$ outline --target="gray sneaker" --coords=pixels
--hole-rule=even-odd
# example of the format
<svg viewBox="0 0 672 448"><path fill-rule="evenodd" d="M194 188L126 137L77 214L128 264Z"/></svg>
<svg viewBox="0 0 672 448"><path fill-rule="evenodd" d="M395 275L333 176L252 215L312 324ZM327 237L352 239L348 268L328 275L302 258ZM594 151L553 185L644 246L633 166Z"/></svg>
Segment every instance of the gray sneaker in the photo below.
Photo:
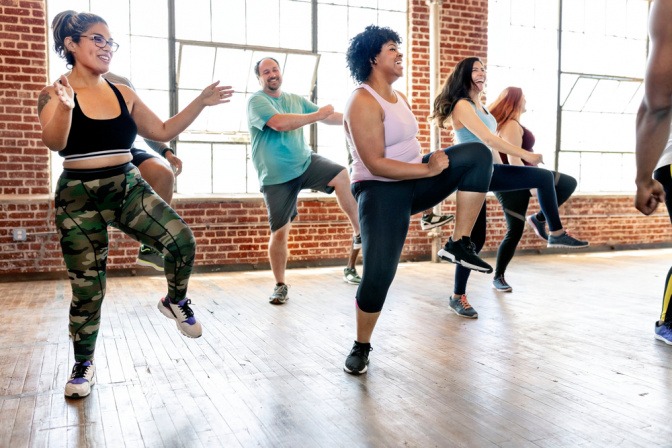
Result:
<svg viewBox="0 0 672 448"><path fill-rule="evenodd" d="M467 296L463 294L459 298L455 298L451 295L450 299L449 304L452 310L458 315L462 317L474 319L478 318L478 314L474 308L470 305L467 299Z"/></svg>
<svg viewBox="0 0 672 448"><path fill-rule="evenodd" d="M552 247L565 248L584 248L589 246L589 242L585 241L579 240L573 237L566 232L558 236L549 235L548 240L547 247L552 248Z"/></svg>
<svg viewBox="0 0 672 448"><path fill-rule="evenodd" d="M276 285L274 289L273 293L269 298L269 303L277 305L286 303L285 302L289 299L288 295L288 291L289 285L284 284L280 285Z"/></svg>
<svg viewBox="0 0 672 448"><path fill-rule="evenodd" d="M142 266L150 267L162 272L164 271L164 262L163 257L161 253L149 246L141 245L136 263Z"/></svg>

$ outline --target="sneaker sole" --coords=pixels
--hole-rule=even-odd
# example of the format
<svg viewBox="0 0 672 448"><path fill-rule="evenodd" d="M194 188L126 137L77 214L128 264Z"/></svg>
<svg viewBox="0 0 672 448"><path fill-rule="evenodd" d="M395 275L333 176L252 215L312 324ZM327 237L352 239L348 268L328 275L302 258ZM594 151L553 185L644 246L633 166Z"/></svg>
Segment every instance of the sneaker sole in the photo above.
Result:
<svg viewBox="0 0 672 448"><path fill-rule="evenodd" d="M655 339L656 339L663 342L668 345L672 345L672 341L668 340L661 336L657 334L655 334Z"/></svg>
<svg viewBox="0 0 672 448"><path fill-rule="evenodd" d="M280 305L286 303L289 298L285 298L284 300L277 298L271 298L270 300L269 298L269 303L275 305Z"/></svg>
<svg viewBox="0 0 672 448"><path fill-rule="evenodd" d="M512 287L504 288L499 288L493 285L493 288L498 291L501 292L512 292Z"/></svg>
<svg viewBox="0 0 672 448"><path fill-rule="evenodd" d="M472 319L476 319L478 318L478 314L476 313L475 315L471 316L461 314L457 311L451 307L450 309L457 315L464 318Z"/></svg>
<svg viewBox="0 0 672 448"><path fill-rule="evenodd" d="M549 248L557 248L576 249L581 249L589 247L589 244L579 246L575 246L559 244L552 244L550 243L546 246Z"/></svg>
<svg viewBox="0 0 672 448"><path fill-rule="evenodd" d="M425 223L421 221L420 224L420 228L423 230L429 230L434 229L438 227L444 226L454 221L455 217L454 216L442 222L437 222L433 224L425 224Z"/></svg>
<svg viewBox="0 0 672 448"><path fill-rule="evenodd" d="M89 396L91 392L91 388L95 385L95 374L89 382L89 392L86 394L81 395L76 393L71 393L73 394L68 395L67 390L67 384L66 387L66 392L64 392L64 396L67 398L71 398L76 399L85 398Z"/></svg>
<svg viewBox="0 0 672 448"><path fill-rule="evenodd" d="M473 265L462 260L456 261L454 256L448 252L441 248L438 252L438 256L442 259L446 261L450 262L454 264L458 264L466 268L479 272L488 273L492 273L493 271L492 267L489 268Z"/></svg>
<svg viewBox="0 0 672 448"><path fill-rule="evenodd" d="M172 311L163 305L162 299L157 307L164 316L174 321L180 333L187 337L195 339L201 337L203 333L196 335L191 335L184 331L179 322L177 318L173 315Z"/></svg>
<svg viewBox="0 0 672 448"><path fill-rule="evenodd" d="M352 285L358 285L362 282L360 281L356 281L350 280L344 277L343 280L345 282Z"/></svg>
<svg viewBox="0 0 672 448"><path fill-rule="evenodd" d="M152 262L138 258L136 261L136 264L146 267L149 267L161 272L165 271L164 270L164 267Z"/></svg>
<svg viewBox="0 0 672 448"><path fill-rule="evenodd" d="M366 373L368 370L368 365L366 365L361 371L357 371L348 369L345 365L343 368L343 370L347 373L353 375L358 375Z"/></svg>

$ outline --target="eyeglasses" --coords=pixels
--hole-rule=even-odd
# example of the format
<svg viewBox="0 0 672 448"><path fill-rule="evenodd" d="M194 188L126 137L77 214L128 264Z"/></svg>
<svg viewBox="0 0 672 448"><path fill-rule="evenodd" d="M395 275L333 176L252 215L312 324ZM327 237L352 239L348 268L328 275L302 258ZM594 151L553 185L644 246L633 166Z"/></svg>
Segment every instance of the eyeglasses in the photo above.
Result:
<svg viewBox="0 0 672 448"><path fill-rule="evenodd" d="M107 40L103 37L97 34L91 35L83 35L83 34L79 37L86 37L93 41L97 47L102 49L109 45L112 52L116 52L119 48L119 44L118 44L112 40Z"/></svg>

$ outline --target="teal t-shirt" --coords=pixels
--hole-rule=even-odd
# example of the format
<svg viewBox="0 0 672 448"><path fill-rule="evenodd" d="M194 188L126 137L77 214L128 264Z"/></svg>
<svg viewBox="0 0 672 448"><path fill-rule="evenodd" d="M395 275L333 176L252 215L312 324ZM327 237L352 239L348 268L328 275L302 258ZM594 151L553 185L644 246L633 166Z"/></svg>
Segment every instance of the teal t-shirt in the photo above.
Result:
<svg viewBox="0 0 672 448"><path fill-rule="evenodd" d="M312 152L305 140L302 127L291 131L279 132L265 126L269 119L275 115L288 113L303 114L316 112L319 108L313 103L298 95L284 92L277 98L272 97L259 90L250 97L247 108L248 124L251 138L252 150L252 160L258 175L260 186L280 184L296 178L303 174L310 164Z"/></svg>

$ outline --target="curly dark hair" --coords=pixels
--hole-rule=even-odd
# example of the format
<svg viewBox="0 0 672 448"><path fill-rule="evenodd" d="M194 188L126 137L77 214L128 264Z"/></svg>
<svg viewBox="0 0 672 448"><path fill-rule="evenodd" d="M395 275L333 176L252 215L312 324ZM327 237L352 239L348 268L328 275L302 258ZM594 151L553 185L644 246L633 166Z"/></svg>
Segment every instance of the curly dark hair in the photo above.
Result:
<svg viewBox="0 0 672 448"><path fill-rule="evenodd" d="M54 41L54 48L57 54L67 62L67 66L71 67L75 65L75 60L73 54L65 48L64 42L67 37L71 37L74 42L79 43L81 35L86 33L89 28L97 23L102 23L107 25L107 22L101 17L95 14L84 12L78 13L72 10L69 10L58 13L52 21L52 26Z"/></svg>
<svg viewBox="0 0 672 448"><path fill-rule="evenodd" d="M360 33L351 39L346 54L346 60L351 76L356 82L361 83L367 80L371 73L372 69L372 64L375 58L381 51L384 44L391 41L400 44L401 40L400 36L393 30L387 27L381 27L374 25L369 25Z"/></svg>
<svg viewBox="0 0 672 448"><path fill-rule="evenodd" d="M445 123L452 113L456 103L463 98L471 101L469 93L472 87L472 73L473 67L476 62L483 62L477 57L470 57L464 59L457 64L452 72L446 80L441 91L435 98L432 115L428 118L434 121L438 127L445 128Z"/></svg>

